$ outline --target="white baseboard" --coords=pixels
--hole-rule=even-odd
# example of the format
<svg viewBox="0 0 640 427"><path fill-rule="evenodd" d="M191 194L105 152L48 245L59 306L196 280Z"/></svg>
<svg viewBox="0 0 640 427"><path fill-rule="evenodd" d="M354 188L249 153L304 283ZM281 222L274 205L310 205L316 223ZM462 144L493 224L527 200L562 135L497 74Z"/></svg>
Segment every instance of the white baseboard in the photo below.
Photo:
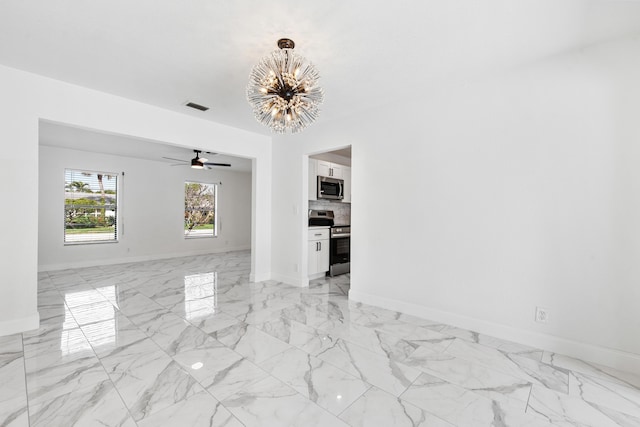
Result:
<svg viewBox="0 0 640 427"><path fill-rule="evenodd" d="M36 313L22 318L0 321L0 336L4 336L28 331L40 328L39 327L39 314L37 311Z"/></svg>
<svg viewBox="0 0 640 427"><path fill-rule="evenodd" d="M473 331L530 346L548 351L573 357L589 362L600 364L620 370L640 374L640 355L606 347L576 341L556 336L513 327L427 307L411 303L364 293L351 289L348 296L351 300L395 311Z"/></svg>
<svg viewBox="0 0 640 427"><path fill-rule="evenodd" d="M218 249L210 250L186 251L182 252L148 255L126 257L105 259L90 260L84 261L76 261L58 264L38 265L38 272L63 270L67 269L91 267L105 265L110 265L137 262L161 260L171 258L222 253L246 250L251 249L250 246L244 245L236 247L227 247Z"/></svg>
<svg viewBox="0 0 640 427"><path fill-rule="evenodd" d="M271 280L278 281L292 286L301 287L308 287L308 283L309 283L308 279L300 276L292 276L283 274L275 273L271 273Z"/></svg>
<svg viewBox="0 0 640 427"><path fill-rule="evenodd" d="M261 273L257 274L251 273L249 277L249 281L252 282L259 282L263 281L270 280L272 275L269 273Z"/></svg>

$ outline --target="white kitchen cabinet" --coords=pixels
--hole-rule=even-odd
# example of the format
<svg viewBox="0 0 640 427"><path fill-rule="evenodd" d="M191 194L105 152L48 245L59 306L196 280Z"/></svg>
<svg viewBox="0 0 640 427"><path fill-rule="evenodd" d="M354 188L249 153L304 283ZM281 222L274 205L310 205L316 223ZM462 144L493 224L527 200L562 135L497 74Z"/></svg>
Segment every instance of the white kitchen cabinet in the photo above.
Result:
<svg viewBox="0 0 640 427"><path fill-rule="evenodd" d="M351 203L351 167L342 166L342 170L343 174L342 179L344 180L343 191L343 196L342 203Z"/></svg>
<svg viewBox="0 0 640 427"><path fill-rule="evenodd" d="M343 179L343 170L345 166L325 161L321 160L317 160L317 175L320 176L331 177L339 179Z"/></svg>
<svg viewBox="0 0 640 427"><path fill-rule="evenodd" d="M308 182L308 189L309 193L308 195L308 199L313 201L317 200L317 167L318 161L315 159L309 158Z"/></svg>
<svg viewBox="0 0 640 427"><path fill-rule="evenodd" d="M317 175L320 176L330 176L331 163L329 162L318 160L317 163Z"/></svg>
<svg viewBox="0 0 640 427"><path fill-rule="evenodd" d="M329 228L311 228L308 232L308 274L309 278L316 278L323 277L329 269Z"/></svg>

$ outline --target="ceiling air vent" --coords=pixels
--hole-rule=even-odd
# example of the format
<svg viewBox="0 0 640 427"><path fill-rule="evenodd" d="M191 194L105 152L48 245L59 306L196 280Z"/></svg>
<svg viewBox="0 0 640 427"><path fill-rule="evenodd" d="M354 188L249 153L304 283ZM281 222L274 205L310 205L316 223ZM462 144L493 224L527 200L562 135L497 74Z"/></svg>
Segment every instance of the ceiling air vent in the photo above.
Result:
<svg viewBox="0 0 640 427"><path fill-rule="evenodd" d="M206 111L210 108L209 107L203 106L196 103L190 102L189 102L185 104L188 108L189 107L202 111Z"/></svg>

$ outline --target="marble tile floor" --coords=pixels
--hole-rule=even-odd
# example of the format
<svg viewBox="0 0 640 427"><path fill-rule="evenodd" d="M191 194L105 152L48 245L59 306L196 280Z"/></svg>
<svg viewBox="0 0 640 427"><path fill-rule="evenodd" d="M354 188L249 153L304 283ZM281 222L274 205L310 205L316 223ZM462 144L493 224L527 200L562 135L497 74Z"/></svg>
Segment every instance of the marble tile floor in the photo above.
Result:
<svg viewBox="0 0 640 427"><path fill-rule="evenodd" d="M38 299L41 326L38 330L0 338L0 426L142 426L475 426L640 426L640 376L626 373L454 327L348 300L349 275L313 281L309 288L296 288L273 281L249 283L250 253L242 252L39 273Z"/></svg>

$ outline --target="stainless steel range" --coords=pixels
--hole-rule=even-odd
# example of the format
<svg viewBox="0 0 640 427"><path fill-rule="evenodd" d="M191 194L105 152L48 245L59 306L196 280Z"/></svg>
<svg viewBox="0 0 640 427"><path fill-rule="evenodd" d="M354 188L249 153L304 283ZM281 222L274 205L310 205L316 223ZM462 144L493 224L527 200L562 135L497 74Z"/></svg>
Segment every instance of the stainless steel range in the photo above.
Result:
<svg viewBox="0 0 640 427"><path fill-rule="evenodd" d="M309 210L309 226L330 226L330 264L329 275L334 276L350 272L350 225L334 225L334 212L330 210Z"/></svg>
<svg viewBox="0 0 640 427"><path fill-rule="evenodd" d="M334 276L351 272L350 271L350 225L333 225L330 230L330 268L329 275L333 277Z"/></svg>

